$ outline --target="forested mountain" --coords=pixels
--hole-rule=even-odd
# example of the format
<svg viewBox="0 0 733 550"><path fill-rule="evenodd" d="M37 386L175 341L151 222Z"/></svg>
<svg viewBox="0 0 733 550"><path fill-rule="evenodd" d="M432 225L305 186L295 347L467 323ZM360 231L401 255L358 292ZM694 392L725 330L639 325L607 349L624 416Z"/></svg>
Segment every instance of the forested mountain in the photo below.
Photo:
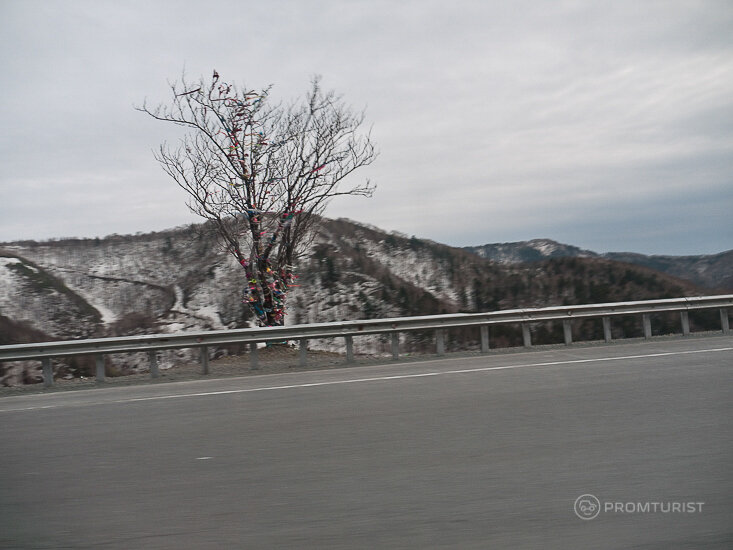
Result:
<svg viewBox="0 0 733 550"><path fill-rule="evenodd" d="M704 288L733 291L733 250L711 255L680 256L658 255L649 255L621 252L598 253L547 239L535 239L535 240L505 243L496 243L464 248L482 257L506 264L535 262L553 258L572 257L601 258L643 266L684 279Z"/></svg>
<svg viewBox="0 0 733 550"><path fill-rule="evenodd" d="M43 242L19 242L0 244L0 344L87 337L249 327L253 319L241 300L244 272L235 260L222 251L206 226L194 225L161 232L124 236L114 235L101 239L68 239ZM513 308L673 297L708 293L692 283L642 266L621 263L595 255L552 258L532 263L499 263L465 250L381 230L346 220L324 219L307 252L298 261L299 278L287 301L287 324L470 311L488 311ZM37 365L5 365L4 384L33 379ZM144 354L112 355L111 364L120 372L146 365ZM357 343L359 350L371 353L387 352L389 342L378 336L363 336ZM91 361L79 360L58 368L70 376L91 372ZM559 327L548 325L534 327L536 342L557 340ZM492 336L495 345L517 344L521 336L507 327ZM161 363L164 368L191 356L191 350L162 352ZM454 331L450 342L453 347L469 346L477 336L470 331ZM406 350L426 347L428 335L403 336ZM579 337L599 337L600 328L589 322L577 327ZM614 327L619 336L639 330L633 318ZM312 346L338 350L341 341L312 342Z"/></svg>

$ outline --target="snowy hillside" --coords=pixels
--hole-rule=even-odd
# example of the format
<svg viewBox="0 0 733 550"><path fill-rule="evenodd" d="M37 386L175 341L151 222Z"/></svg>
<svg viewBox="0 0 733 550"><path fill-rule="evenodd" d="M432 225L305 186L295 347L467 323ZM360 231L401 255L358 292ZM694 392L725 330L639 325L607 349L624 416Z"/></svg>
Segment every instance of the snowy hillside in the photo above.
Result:
<svg viewBox="0 0 733 550"><path fill-rule="evenodd" d="M242 302L243 270L236 261L222 250L205 226L194 225L167 231L131 236L112 236L102 239L69 239L45 242L19 242L0 245L0 344L16 342L248 327L254 319ZM647 269L598 258L562 258L534 264L501 265L464 250L380 230L346 220L323 220L308 249L297 262L298 286L286 297L287 324L501 309L631 299L643 299L701 293L692 285ZM122 372L147 365L142 353L110 357L110 367ZM388 342L381 336L359 338L359 352L388 353ZM192 349L160 354L163 369L194 355ZM4 374L4 383L14 383L23 378L18 369L38 368L35 364L13 367ZM418 334L403 338L406 349L420 349L426 345ZM449 346L469 345L473 333L456 333ZM341 341L311 342L313 348L340 350ZM78 376L90 367L82 361L64 371L69 376ZM497 332L496 344L515 342L519 335ZM551 242L544 243L541 250L550 254ZM536 336L539 343L546 336L540 328ZM212 351L212 355L226 353L226 348Z"/></svg>

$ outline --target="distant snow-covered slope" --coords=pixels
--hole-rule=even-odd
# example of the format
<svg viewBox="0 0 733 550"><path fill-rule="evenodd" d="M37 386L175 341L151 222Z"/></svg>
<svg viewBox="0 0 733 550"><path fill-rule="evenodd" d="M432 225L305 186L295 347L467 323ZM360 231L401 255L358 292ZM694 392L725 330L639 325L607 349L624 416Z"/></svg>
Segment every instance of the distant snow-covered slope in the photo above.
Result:
<svg viewBox="0 0 733 550"><path fill-rule="evenodd" d="M533 239L535 240L506 243L497 243L463 248L483 258L505 264L529 263L555 258L573 257L600 258L643 266L690 281L699 286L708 288L733 291L733 250L711 255L680 256L658 255L649 255L620 252L598 253L547 239Z"/></svg>
<svg viewBox="0 0 733 550"><path fill-rule="evenodd" d="M551 258L566 257L595 257L599 255L591 251L581 249L575 246L563 244L549 239L536 239L527 241L487 244L479 246L463 247L467 250L484 258L501 263L523 263L539 261Z"/></svg>

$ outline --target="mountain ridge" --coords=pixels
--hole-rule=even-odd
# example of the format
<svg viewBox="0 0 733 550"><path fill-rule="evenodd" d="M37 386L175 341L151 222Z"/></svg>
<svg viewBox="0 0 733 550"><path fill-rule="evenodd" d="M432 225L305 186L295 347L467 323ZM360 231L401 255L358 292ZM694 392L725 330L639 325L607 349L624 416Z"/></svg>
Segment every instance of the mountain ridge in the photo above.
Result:
<svg viewBox="0 0 733 550"><path fill-rule="evenodd" d="M651 255L628 252L613 252L599 253L548 239L533 239L528 241L505 242L463 247L462 248L481 257L505 264L530 263L553 258L568 257L599 257L619 262L643 266L687 280L704 288L733 291L733 249L714 254L692 255Z"/></svg>

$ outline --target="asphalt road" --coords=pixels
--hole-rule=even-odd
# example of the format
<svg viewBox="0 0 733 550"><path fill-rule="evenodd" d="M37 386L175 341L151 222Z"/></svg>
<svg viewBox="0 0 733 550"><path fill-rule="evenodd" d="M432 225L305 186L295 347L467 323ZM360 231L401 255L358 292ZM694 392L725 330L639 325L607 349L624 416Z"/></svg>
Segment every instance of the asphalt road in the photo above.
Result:
<svg viewBox="0 0 733 550"><path fill-rule="evenodd" d="M0 400L0 549L16 549L451 548L733 548L733 337L720 336L538 351L322 371L8 397ZM575 500L584 493L597 497L600 510L594 519L581 519L574 513Z"/></svg>

